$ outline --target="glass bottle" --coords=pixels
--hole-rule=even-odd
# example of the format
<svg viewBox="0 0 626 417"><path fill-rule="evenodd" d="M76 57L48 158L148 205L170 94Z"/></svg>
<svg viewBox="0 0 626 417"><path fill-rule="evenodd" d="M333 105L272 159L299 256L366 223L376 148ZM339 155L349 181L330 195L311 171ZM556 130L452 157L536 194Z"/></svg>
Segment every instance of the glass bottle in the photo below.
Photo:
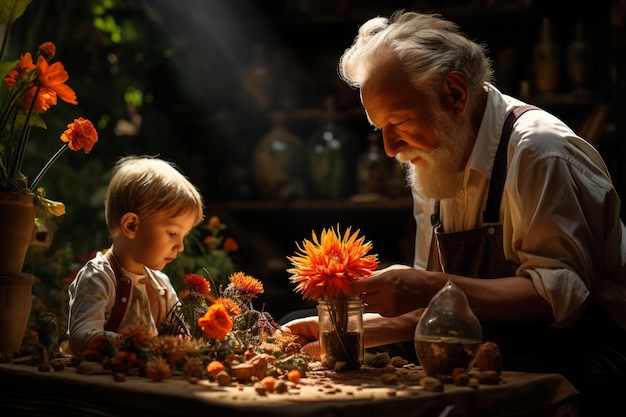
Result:
<svg viewBox="0 0 626 417"><path fill-rule="evenodd" d="M388 181L391 174L391 160L380 147L381 138L379 133L373 132L368 135L368 148L359 157L357 161L357 192L360 194L384 194L386 187L386 181Z"/></svg>
<svg viewBox="0 0 626 417"><path fill-rule="evenodd" d="M552 39L552 34L550 20L545 16L542 21L540 40L532 49L532 58L535 86L535 90L537 94L552 93L558 91L559 83L561 52L559 47Z"/></svg>
<svg viewBox="0 0 626 417"><path fill-rule="evenodd" d="M356 160L354 138L350 131L337 120L334 97L330 96L325 99L325 109L324 122L311 136L308 142L309 170L309 176L312 194L316 197L323 198L334 198L345 197L354 192L355 184Z"/></svg>
<svg viewBox="0 0 626 417"><path fill-rule="evenodd" d="M442 289L433 297L423 315L420 319L415 331L415 347L417 356L426 374L435 377L445 376L450 377L455 369L460 368L467 372L473 365L476 353L482 341L482 329L479 321L472 311L465 294L449 280Z"/></svg>
<svg viewBox="0 0 626 417"><path fill-rule="evenodd" d="M252 56L250 60L242 70L240 76L242 91L241 101L243 108L252 113L265 113L272 109L274 105L274 98L275 82L273 70L269 63L267 47L264 43L258 43L252 46Z"/></svg>
<svg viewBox="0 0 626 417"><path fill-rule="evenodd" d="M286 127L286 115L282 112L278 112L272 115L273 128L259 140L254 149L252 173L259 195L265 198L277 198L284 199L298 197L302 197L306 194L304 182L305 172L305 145L303 141Z"/></svg>
<svg viewBox="0 0 626 417"><path fill-rule="evenodd" d="M593 64L593 49L590 43L585 40L584 27L582 22L578 21L574 29L573 41L568 46L567 53L568 67L568 78L572 85L574 94L583 94L587 92L588 85L591 75Z"/></svg>
<svg viewBox="0 0 626 417"><path fill-rule="evenodd" d="M321 363L325 368L337 371L361 369L365 352L364 343L363 314L364 310L360 295L348 297L324 298L319 300L317 305L319 332L320 354Z"/></svg>

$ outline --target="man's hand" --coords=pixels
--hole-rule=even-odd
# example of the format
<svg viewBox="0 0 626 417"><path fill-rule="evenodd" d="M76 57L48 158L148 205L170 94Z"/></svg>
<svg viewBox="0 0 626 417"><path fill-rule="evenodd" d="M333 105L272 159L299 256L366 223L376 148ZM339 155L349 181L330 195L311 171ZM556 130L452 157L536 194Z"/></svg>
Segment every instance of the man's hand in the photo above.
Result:
<svg viewBox="0 0 626 417"><path fill-rule="evenodd" d="M424 271L419 270L403 265L394 265L374 272L369 278L355 281L351 284L351 288L354 293L361 294L361 298L364 303L367 312L376 312L385 317L395 317L417 309L426 307L434 294L426 275Z"/></svg>

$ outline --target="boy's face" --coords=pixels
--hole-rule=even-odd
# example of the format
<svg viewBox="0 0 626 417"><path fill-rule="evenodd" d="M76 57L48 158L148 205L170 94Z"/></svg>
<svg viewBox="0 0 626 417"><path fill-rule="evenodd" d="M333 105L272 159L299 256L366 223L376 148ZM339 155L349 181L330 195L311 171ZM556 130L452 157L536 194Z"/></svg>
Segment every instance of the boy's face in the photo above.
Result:
<svg viewBox="0 0 626 417"><path fill-rule="evenodd" d="M195 216L191 214L183 214L175 217L165 214L158 214L142 219L140 217L137 224L134 238L131 243L132 258L136 261L140 270L131 272L143 273L143 266L156 270L161 270L167 264L175 259L178 253L184 250L184 239L195 225Z"/></svg>

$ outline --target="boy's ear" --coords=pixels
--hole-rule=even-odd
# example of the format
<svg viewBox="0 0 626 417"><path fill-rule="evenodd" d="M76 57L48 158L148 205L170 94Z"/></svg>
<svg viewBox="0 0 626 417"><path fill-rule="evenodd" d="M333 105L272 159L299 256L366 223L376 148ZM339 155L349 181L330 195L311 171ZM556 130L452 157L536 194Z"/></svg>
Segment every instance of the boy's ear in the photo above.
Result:
<svg viewBox="0 0 626 417"><path fill-rule="evenodd" d="M129 238L133 238L137 230L139 222L139 217L134 213L130 212L123 215L120 221L120 228L122 232L125 236Z"/></svg>

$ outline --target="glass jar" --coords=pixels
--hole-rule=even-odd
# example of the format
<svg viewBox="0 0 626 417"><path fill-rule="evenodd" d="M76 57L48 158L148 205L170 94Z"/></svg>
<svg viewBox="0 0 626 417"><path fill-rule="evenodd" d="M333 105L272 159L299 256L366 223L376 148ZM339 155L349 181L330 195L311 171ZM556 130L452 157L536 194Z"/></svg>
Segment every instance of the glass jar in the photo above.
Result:
<svg viewBox="0 0 626 417"><path fill-rule="evenodd" d="M416 327L414 342L417 356L426 374L435 377L451 377L456 368L460 368L466 372L470 370L474 363L476 353L482 341L482 329L479 321L472 311L465 294L449 280L446 284L432 299Z"/></svg>
<svg viewBox="0 0 626 417"><path fill-rule="evenodd" d="M320 358L322 364L325 368L337 371L350 370L358 370L362 366L365 351L364 344L363 314L364 310L360 295L348 297L341 297L319 300L317 305L319 328Z"/></svg>

